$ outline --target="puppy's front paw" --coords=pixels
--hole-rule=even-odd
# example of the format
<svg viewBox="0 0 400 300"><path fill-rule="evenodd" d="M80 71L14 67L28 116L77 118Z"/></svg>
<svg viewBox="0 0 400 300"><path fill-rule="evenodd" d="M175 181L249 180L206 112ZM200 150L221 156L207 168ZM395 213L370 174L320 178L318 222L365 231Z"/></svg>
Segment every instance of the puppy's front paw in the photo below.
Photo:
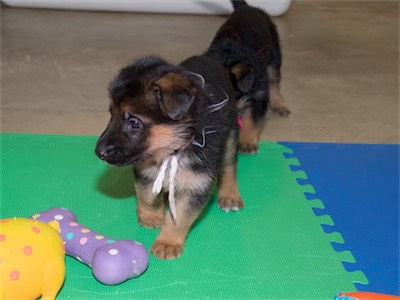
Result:
<svg viewBox="0 0 400 300"><path fill-rule="evenodd" d="M141 226L149 228L158 228L160 227L163 220L164 214L155 213L149 214L151 213L142 212L138 212L138 221Z"/></svg>
<svg viewBox="0 0 400 300"><path fill-rule="evenodd" d="M243 200L240 198L228 198L222 197L218 199L218 207L226 212L233 211L238 211L243 208L244 204Z"/></svg>
<svg viewBox="0 0 400 300"><path fill-rule="evenodd" d="M259 148L258 144L245 144L239 143L238 148L238 152L244 154L256 154L258 152Z"/></svg>
<svg viewBox="0 0 400 300"><path fill-rule="evenodd" d="M178 257L182 254L184 246L183 244L177 243L176 243L169 241L156 240L152 246L151 249L151 253L155 256L160 259L164 259L169 260L174 259Z"/></svg>

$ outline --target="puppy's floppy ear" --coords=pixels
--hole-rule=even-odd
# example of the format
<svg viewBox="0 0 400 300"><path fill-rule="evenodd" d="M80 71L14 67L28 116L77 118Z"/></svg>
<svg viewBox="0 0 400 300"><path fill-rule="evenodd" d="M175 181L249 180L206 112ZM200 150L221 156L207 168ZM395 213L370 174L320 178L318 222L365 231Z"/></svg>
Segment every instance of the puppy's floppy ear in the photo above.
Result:
<svg viewBox="0 0 400 300"><path fill-rule="evenodd" d="M230 72L233 78L234 84L235 85L239 88L239 90L245 93L249 92L250 89L254 83L254 70L252 67L243 65L244 64L237 63L239 64L236 64L230 68Z"/></svg>
<svg viewBox="0 0 400 300"><path fill-rule="evenodd" d="M184 115L188 112L192 104L199 89L204 86L204 79L201 75L190 72L177 73L171 72L163 76L154 83L153 89L156 94L156 98L160 105L161 110L173 120L177 120L182 119Z"/></svg>

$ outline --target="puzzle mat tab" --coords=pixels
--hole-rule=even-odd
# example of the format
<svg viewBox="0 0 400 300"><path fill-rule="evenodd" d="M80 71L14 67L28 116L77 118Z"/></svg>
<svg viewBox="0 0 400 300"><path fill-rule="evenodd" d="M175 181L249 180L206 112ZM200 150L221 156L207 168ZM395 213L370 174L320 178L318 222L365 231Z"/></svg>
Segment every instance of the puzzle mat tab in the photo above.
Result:
<svg viewBox="0 0 400 300"><path fill-rule="evenodd" d="M344 264L347 271L362 270L368 279L369 285L355 284L358 290L400 295L399 266L399 182L399 163L400 145L364 144L301 143L281 143L293 150L293 155L300 160L302 169L306 172L316 191L316 196L323 200L325 207L324 212L331 216L335 224L334 228L342 234L347 249L351 251L357 261L353 264ZM340 251L343 246L335 244L334 248ZM324 228L329 231L331 227ZM317 214L321 213L316 209Z"/></svg>
<svg viewBox="0 0 400 300"><path fill-rule="evenodd" d="M367 283L365 276L359 271L349 272L343 267L342 261L355 261L350 251L336 252L330 242L343 242L340 233L325 233L320 224L332 224L332 219L326 215L316 217L313 211L314 207L323 208L323 203L317 199L310 201L303 195L314 191L312 185L300 185L296 180L307 177L303 171L292 172L290 165L299 165L298 160L285 158L283 154L290 150L276 143L261 143L259 155L239 157L238 179L245 206L239 213L226 213L218 209L215 195L190 232L183 255L178 259L170 261L159 260L151 256L148 269L143 275L116 286L106 286L99 283L92 277L90 268L67 256L65 283L57 299L130 299L156 298L267 299L332 299L338 292L355 290L355 283ZM136 218L132 172L129 167L117 168L105 164L94 155L95 137L1 134L1 198L0 217L28 217L37 212L60 206L71 209L77 216L80 223L93 230L117 239L132 239L142 242L148 250L159 231L139 227Z"/></svg>

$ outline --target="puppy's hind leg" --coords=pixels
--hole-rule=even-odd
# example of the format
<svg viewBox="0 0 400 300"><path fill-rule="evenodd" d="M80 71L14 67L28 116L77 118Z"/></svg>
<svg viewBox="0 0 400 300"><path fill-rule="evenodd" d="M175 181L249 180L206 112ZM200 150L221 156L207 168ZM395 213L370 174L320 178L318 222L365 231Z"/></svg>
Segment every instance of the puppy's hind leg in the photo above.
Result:
<svg viewBox="0 0 400 300"><path fill-rule="evenodd" d="M250 107L245 109L243 113L241 118L243 126L240 130L239 135L238 152L245 154L253 154L257 153L259 148L258 146L259 136L264 124L264 121L256 121L253 113L253 109L254 108Z"/></svg>
<svg viewBox="0 0 400 300"><path fill-rule="evenodd" d="M218 207L227 212L232 211L237 211L243 208L244 204L240 194L237 182L237 172L236 168L237 164L237 158L236 153L237 149L237 138L232 131L231 135L227 141L223 165L219 178L218 185Z"/></svg>
<svg viewBox="0 0 400 300"><path fill-rule="evenodd" d="M268 61L269 61L267 69L267 78L269 85L269 99L270 103L269 107L271 111L278 114L282 116L286 116L291 112L286 105L283 97L280 92L280 87L281 75L280 70L282 62L282 58L280 46L278 33L275 25L271 23L270 30L272 41L272 45Z"/></svg>
<svg viewBox="0 0 400 300"><path fill-rule="evenodd" d="M271 65L267 68L269 84L269 94L270 104L269 109L270 107L271 111L282 116L286 116L290 114L290 110L289 109L286 105L284 99L281 94L280 91L280 73L279 69Z"/></svg>

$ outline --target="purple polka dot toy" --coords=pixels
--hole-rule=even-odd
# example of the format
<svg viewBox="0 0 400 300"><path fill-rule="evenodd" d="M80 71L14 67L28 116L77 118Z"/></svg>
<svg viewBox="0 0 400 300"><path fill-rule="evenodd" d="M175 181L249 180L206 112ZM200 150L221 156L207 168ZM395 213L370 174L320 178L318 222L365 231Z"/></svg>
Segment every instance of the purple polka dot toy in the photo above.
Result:
<svg viewBox="0 0 400 300"><path fill-rule="evenodd" d="M66 253L92 268L92 272L95 278L100 282L107 285L115 285L140 275L147 269L148 263L148 253L144 246L138 242L129 240L115 240L94 232L78 223L75 215L69 210L62 208L54 208L32 216L33 219L47 223L56 220L60 227L60 235L64 242Z"/></svg>

